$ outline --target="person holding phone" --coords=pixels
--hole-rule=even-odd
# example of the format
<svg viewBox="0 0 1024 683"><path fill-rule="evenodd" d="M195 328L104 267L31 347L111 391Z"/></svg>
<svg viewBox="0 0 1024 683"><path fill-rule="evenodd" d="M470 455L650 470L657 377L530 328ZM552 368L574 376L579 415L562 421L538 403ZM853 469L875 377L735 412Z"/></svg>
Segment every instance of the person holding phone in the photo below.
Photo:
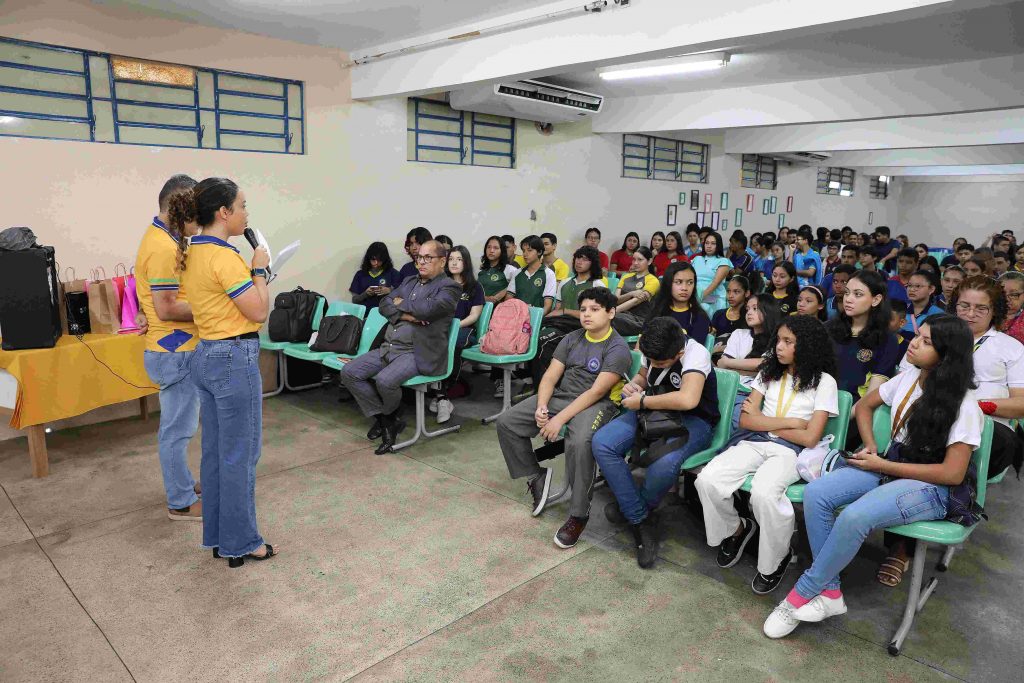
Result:
<svg viewBox="0 0 1024 683"><path fill-rule="evenodd" d="M353 303L364 305L368 310L377 307L382 297L388 294L401 283L401 277L399 273L394 267L386 245L382 242L374 242L367 248L360 268L353 277L349 290L352 294Z"/></svg>
<svg viewBox="0 0 1024 683"><path fill-rule="evenodd" d="M246 559L266 560L278 553L258 532L255 508L255 467L261 452L262 416L262 381L259 368L259 341L257 331L269 315L270 301L266 280L270 254L262 247L256 248L250 267L228 240L243 234L248 222L245 194L231 179L213 177L201 181L194 188L171 197L169 215L171 228L180 234L188 223L197 223L203 233L191 239L186 255L184 243L178 242L182 285L186 288L200 340L191 360L191 379L198 392L203 425L201 475L204 486L203 548L212 549L214 557L227 557L229 568L241 567Z"/></svg>

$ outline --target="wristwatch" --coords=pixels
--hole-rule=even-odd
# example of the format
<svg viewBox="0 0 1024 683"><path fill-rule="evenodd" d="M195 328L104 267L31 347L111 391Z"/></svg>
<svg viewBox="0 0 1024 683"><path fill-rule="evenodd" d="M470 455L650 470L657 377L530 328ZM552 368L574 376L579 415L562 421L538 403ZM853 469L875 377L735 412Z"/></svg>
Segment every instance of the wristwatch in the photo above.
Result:
<svg viewBox="0 0 1024 683"><path fill-rule="evenodd" d="M266 268L255 268L250 271L251 277L262 276L265 280L268 276Z"/></svg>

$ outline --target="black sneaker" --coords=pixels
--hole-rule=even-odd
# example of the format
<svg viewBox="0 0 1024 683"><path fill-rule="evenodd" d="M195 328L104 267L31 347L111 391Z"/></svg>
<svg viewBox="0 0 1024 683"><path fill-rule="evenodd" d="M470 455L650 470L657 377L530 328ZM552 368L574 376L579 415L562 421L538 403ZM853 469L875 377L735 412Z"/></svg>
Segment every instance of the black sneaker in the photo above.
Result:
<svg viewBox="0 0 1024 683"><path fill-rule="evenodd" d="M767 594L776 589L781 582L793 558L793 554L791 550L785 557L777 569L772 573L768 575L764 575L758 572L752 581L751 586L754 593L761 595Z"/></svg>
<svg viewBox="0 0 1024 683"><path fill-rule="evenodd" d="M538 475L527 482L528 490L532 498L533 508L531 515L535 517L540 515L546 505L550 491L550 486L554 471L550 468L541 468L542 472Z"/></svg>
<svg viewBox="0 0 1024 683"><path fill-rule="evenodd" d="M607 520L612 523L618 525L623 525L628 523L628 521L621 512L618 504L615 500L607 504L604 508L604 513Z"/></svg>
<svg viewBox="0 0 1024 683"><path fill-rule="evenodd" d="M752 519L741 519L745 527L745 532L739 537L731 536L726 539L720 544L717 557L717 563L720 568L729 568L735 565L741 557L746 546L757 530L757 523Z"/></svg>
<svg viewBox="0 0 1024 683"><path fill-rule="evenodd" d="M637 561L640 567L646 569L653 566L657 557L659 542L658 538L657 521L652 512L639 524L631 525L635 540Z"/></svg>

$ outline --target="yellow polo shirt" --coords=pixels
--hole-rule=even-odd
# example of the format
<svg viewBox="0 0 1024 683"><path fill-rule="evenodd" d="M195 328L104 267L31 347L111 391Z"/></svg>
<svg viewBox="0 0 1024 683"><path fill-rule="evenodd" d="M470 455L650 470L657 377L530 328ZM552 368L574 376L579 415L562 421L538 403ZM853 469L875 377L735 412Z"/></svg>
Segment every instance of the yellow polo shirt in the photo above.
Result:
<svg viewBox="0 0 1024 683"><path fill-rule="evenodd" d="M178 254L177 242L163 222L155 216L152 223L147 229L140 244L135 264L136 290L141 310L148 320L149 326L145 341L145 349L154 352L193 351L198 343L198 332L194 322L162 321L157 315L153 301L152 291L176 291L176 301L186 301L185 289L181 286L177 262ZM185 335L189 335L188 340L176 345Z"/></svg>
<svg viewBox="0 0 1024 683"><path fill-rule="evenodd" d="M190 302L200 338L208 340L217 340L258 331L262 324L248 320L232 300L255 286L250 275L250 269L237 250L227 242L213 236L201 235L192 238L187 257L187 267L181 276L182 284L188 289Z"/></svg>

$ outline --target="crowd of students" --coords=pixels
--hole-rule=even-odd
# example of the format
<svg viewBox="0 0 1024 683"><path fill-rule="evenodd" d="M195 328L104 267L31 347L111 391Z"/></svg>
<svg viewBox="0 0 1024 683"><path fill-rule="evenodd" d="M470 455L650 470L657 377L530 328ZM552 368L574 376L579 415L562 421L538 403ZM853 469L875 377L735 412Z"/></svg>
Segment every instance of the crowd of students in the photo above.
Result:
<svg viewBox="0 0 1024 683"><path fill-rule="evenodd" d="M684 232L655 233L647 245L632 231L609 256L601 252L601 230L591 227L567 264L558 257L556 235L488 237L475 279L466 269L471 254L464 245L451 249L447 269L463 289L458 318L475 321L484 302L516 298L544 310L542 365L532 368L534 389L497 419L498 442L512 478L525 478L534 516L544 511L550 493L552 469L541 464L548 455L531 447L532 437L563 443L572 495L568 518L553 537L558 548L574 547L587 525L597 465L616 499L603 510L609 521L632 528L639 566L652 567L658 552L657 506L677 486L682 462L707 447L719 420L733 419L733 439L698 475L695 486L709 542L721 567L735 566L755 533L759 532L754 593L766 594L779 587L793 559L794 512L785 488L798 481L797 454L820 443L828 420L839 415L839 391L850 392L856 404L844 456L834 471L807 485L805 512L814 562L763 625L767 636L784 637L802 621L814 622L846 611L838 577L870 530L928 518L973 522L971 452L979 445L984 414L995 420L990 474L1021 466L1021 442L1010 425L1024 414L1024 248L1017 249L1012 231L992 236L977 249L961 237L940 264L926 247L879 226L872 234L809 227L750 235L735 230L724 250L721 234L691 224ZM390 287L391 264L382 243L373 244L352 282L352 295L368 305ZM893 541L877 575L880 584L897 585L909 567L909 550ZM720 415L715 367L740 373L742 389L731 415ZM883 404L891 406L893 446L880 453L871 430L873 411ZM734 507L734 495L752 474L749 516ZM421 228L409 232L406 250L412 258L430 233ZM439 421L450 419L452 391L435 401ZM642 355L641 371L629 377L631 343ZM458 341L461 349L477 340L468 322ZM645 468L642 484L633 479L633 467Z"/></svg>

